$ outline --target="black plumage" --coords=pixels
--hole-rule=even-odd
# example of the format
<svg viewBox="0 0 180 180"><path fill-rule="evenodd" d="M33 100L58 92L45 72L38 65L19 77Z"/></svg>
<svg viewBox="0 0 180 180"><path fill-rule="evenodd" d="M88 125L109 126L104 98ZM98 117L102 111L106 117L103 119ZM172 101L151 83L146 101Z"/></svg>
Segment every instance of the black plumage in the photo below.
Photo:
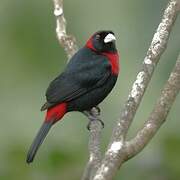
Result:
<svg viewBox="0 0 180 180"><path fill-rule="evenodd" d="M47 103L42 109L44 110L54 106L57 104L64 102L68 102L68 111L83 111L89 109L98 104L106 97L113 87L116 81L117 76L112 74L111 69L111 65L109 61L106 56L99 54L92 50L86 47L81 48L72 58L63 73L62 73L55 79L51 82L46 92Z"/></svg>
<svg viewBox="0 0 180 180"><path fill-rule="evenodd" d="M116 82L119 70L119 59L117 51L115 45L115 37L113 31L99 31L92 36L87 42L85 46L78 51L70 60L67 66L63 72L51 82L46 92L46 96L47 102L42 106L41 110L47 110L46 117L44 122L33 142L28 152L27 159L27 163L31 163L35 156L37 151L44 140L51 127L59 120L64 116L64 114L70 111L81 111L88 110L97 105L107 96L114 86Z"/></svg>

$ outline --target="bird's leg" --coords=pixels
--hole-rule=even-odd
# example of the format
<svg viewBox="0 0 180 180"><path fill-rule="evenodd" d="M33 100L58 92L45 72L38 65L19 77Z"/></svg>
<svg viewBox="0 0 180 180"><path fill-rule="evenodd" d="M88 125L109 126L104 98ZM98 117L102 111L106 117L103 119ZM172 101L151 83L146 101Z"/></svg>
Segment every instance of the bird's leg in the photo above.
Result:
<svg viewBox="0 0 180 180"><path fill-rule="evenodd" d="M85 115L89 117L90 116L92 116L95 118L93 119L98 119L93 116L96 116L100 116L100 114L101 110L99 106L95 106L97 107L94 107L91 109L83 112Z"/></svg>
<svg viewBox="0 0 180 180"><path fill-rule="evenodd" d="M99 106L95 106L97 107L93 107L97 110L99 116L101 111L101 110Z"/></svg>
<svg viewBox="0 0 180 180"><path fill-rule="evenodd" d="M88 126L87 124L87 129L90 130L90 126L91 122L96 120L100 122L103 128L104 128L104 123L99 117L100 113L100 109L97 105L97 107L95 107L88 111L84 111L83 114L88 117L89 121Z"/></svg>

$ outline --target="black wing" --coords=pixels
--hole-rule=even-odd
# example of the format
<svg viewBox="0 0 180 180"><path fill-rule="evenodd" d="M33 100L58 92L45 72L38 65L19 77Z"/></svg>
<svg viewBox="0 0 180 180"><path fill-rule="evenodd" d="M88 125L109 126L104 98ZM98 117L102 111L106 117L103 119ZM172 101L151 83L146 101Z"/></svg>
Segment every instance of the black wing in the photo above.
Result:
<svg viewBox="0 0 180 180"><path fill-rule="evenodd" d="M66 101L67 102L77 98L78 97L84 94L93 89L103 85L109 77L111 75L111 71L110 70L111 66L106 57L98 55L93 55L86 53L85 54L86 57L83 56L84 51L83 53L77 54L72 58L64 72L51 82L46 92L47 103L46 104L44 108L42 108L43 110L55 105L58 103Z"/></svg>

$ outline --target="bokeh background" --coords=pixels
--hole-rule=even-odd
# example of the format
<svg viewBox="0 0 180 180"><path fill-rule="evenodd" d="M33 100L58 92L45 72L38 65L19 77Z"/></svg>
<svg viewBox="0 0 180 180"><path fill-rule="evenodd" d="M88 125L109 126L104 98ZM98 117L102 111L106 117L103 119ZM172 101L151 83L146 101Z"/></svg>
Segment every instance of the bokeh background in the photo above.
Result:
<svg viewBox="0 0 180 180"><path fill-rule="evenodd" d="M55 19L53 15L53 5L52 1L34 0L29 1L19 0L0 0L0 120L0 180L70 180L79 180L83 171L85 165L88 158L87 148L88 142L87 119L81 114L76 112L70 113L64 117L62 121L53 128L45 142L39 151L33 164L27 165L25 161L27 151L34 137L44 118L44 113L38 111L45 100L44 93L50 81L65 67L67 59L63 49L59 46L55 32ZM111 29L116 33L117 39L117 46L120 52L121 58L121 73L116 86L113 91L101 105L102 113L102 117L105 123L105 127L102 133L102 148L104 151L110 138L113 127L130 90L131 86L140 67L154 33L160 21L162 13L166 6L168 0L138 0L134 1L130 0L97 0L66 0L64 3L64 9L68 24L68 32L73 33L77 38L79 46L83 46L88 37L94 32L101 29ZM134 180L138 179L155 180L180 180L180 133L179 129L180 125L180 95L173 106L165 124L161 128L157 134L146 148L137 156L133 159L129 161L121 168L115 180L122 179ZM169 74L174 65L180 49L180 18L178 18L171 34L167 50L163 55L146 93L129 133L129 137L132 137L142 125L147 118L152 109Z"/></svg>

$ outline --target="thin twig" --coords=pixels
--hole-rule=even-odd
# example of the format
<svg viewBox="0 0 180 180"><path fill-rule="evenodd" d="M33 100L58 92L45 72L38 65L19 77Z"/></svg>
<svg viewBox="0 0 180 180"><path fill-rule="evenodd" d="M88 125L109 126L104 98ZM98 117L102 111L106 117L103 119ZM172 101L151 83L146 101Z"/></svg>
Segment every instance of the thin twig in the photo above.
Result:
<svg viewBox="0 0 180 180"><path fill-rule="evenodd" d="M169 78L156 104L148 119L145 123L141 130L140 129L135 137L126 143L126 150L125 148L126 154L126 160L133 157L141 151L149 142L156 133L161 126L165 121L174 101L180 90L180 53L176 63L176 64L172 72L171 73Z"/></svg>
<svg viewBox="0 0 180 180"><path fill-rule="evenodd" d="M83 175L83 180L87 180L90 179L92 172L94 175L94 172L97 171L97 167L98 168L101 161L100 141L100 135L102 127L102 125L99 120L99 113L97 114L96 108L91 109L93 110L88 111L91 116L90 118L90 116L86 114L86 115L89 119L90 122L89 127L90 131L89 146L89 152L90 156L89 161L86 166L85 171ZM76 43L75 37L71 35L68 35L66 29L66 20L64 16L63 7L63 0L53 0L54 4L54 14L56 18L56 32L59 42L63 47L69 59L70 58L75 54L75 53L78 49L78 47ZM92 119L93 117L93 121L91 121Z"/></svg>
<svg viewBox="0 0 180 180"><path fill-rule="evenodd" d="M106 151L104 159L103 159L100 167L94 176L94 180L111 180L114 176L118 169L122 164L124 160L125 156L125 141L128 130L130 126L143 96L153 74L155 68L162 54L166 48L171 30L176 19L178 12L179 4L179 0L170 0L164 12L161 23L159 25L153 38L149 48L146 56L143 62L143 66L137 76L136 80L133 85L131 91L123 109L120 117L113 131L112 137L107 151Z"/></svg>
<svg viewBox="0 0 180 180"><path fill-rule="evenodd" d="M66 20L64 16L63 5L63 0L53 0L54 4L54 14L56 18L56 31L57 37L59 41L59 42L63 47L64 48L66 53L69 59L70 58L75 54L75 53L78 49L78 47L76 43L75 37L71 35L68 35L66 29Z"/></svg>

